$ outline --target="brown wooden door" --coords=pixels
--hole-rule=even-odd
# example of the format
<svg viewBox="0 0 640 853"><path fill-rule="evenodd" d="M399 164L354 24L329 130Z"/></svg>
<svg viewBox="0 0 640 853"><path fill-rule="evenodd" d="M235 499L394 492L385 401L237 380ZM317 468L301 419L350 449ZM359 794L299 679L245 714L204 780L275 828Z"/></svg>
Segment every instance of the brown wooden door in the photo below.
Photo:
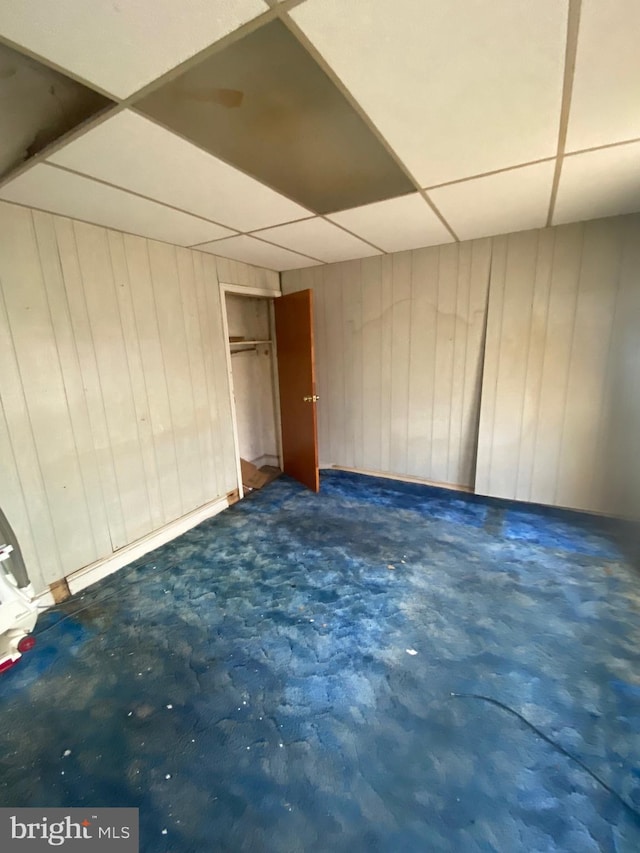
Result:
<svg viewBox="0 0 640 853"><path fill-rule="evenodd" d="M312 290L305 290L274 299L282 440L283 462L284 472L314 491L319 491L318 451L317 446L317 413L314 351Z"/></svg>

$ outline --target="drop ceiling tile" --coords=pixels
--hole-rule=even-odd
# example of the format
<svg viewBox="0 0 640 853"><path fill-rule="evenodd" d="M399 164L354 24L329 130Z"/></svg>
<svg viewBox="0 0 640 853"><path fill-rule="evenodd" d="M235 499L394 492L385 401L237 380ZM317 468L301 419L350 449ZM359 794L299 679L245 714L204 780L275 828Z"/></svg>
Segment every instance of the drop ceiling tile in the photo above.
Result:
<svg viewBox="0 0 640 853"><path fill-rule="evenodd" d="M130 111L125 111L109 119L59 150L48 159L52 162L169 204L240 231L249 231L312 215L307 210L209 154L150 121Z"/></svg>
<svg viewBox="0 0 640 853"><path fill-rule="evenodd" d="M307 0L289 13L344 83L423 187L555 155L556 151L562 90L567 16L567 0L488 0L471 3L467 0L370 0L365 4L331 0Z"/></svg>
<svg viewBox="0 0 640 853"><path fill-rule="evenodd" d="M0 188L0 198L39 209L146 237L186 246L232 234L229 230L157 203L46 164L39 163Z"/></svg>
<svg viewBox="0 0 640 853"><path fill-rule="evenodd" d="M640 211L640 142L564 157L553 219L554 224L571 222Z"/></svg>
<svg viewBox="0 0 640 853"><path fill-rule="evenodd" d="M553 160L446 186L429 191L429 195L461 240L470 239L542 227L546 224L550 200L555 164Z"/></svg>
<svg viewBox="0 0 640 853"><path fill-rule="evenodd" d="M281 21L274 20L203 60L136 103L136 110L305 206L322 213L345 209L400 195L415 189L411 181L342 93Z"/></svg>
<svg viewBox="0 0 640 853"><path fill-rule="evenodd" d="M414 193L409 195L359 207L329 215L330 219L347 228L354 233L378 246L386 252L395 252L450 242L454 239L420 194Z"/></svg>
<svg viewBox="0 0 640 853"><path fill-rule="evenodd" d="M186 4L181 0L119 0L115 2L91 2L80 0L4 0L0 13L0 33L10 40L51 61L116 96L124 98L269 8L263 0L191 0Z"/></svg>
<svg viewBox="0 0 640 853"><path fill-rule="evenodd" d="M113 106L113 102L89 88L37 61L5 45L0 44L0 175L7 173L106 107Z"/></svg>
<svg viewBox="0 0 640 853"><path fill-rule="evenodd" d="M280 226L257 232L257 236L295 251L301 252L324 262L335 262L381 254L381 252L333 224L321 219L317 218Z"/></svg>
<svg viewBox="0 0 640 853"><path fill-rule="evenodd" d="M576 61L566 145L566 151L574 151L640 137L640 111L638 104L640 89L640 52L638 48L638 35L640 31L640 3L636 0L617 0L613 2L598 0L582 0Z"/></svg>
<svg viewBox="0 0 640 853"><path fill-rule="evenodd" d="M319 265L317 262L289 250L266 243L247 235L239 236L195 246L197 250L255 265L272 270L281 271Z"/></svg>

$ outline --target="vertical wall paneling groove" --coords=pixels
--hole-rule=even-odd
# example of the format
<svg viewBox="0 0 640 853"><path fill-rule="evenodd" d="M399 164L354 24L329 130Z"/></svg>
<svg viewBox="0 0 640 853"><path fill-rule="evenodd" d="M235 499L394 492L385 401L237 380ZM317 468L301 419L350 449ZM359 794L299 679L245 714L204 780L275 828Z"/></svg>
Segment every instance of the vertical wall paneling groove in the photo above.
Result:
<svg viewBox="0 0 640 853"><path fill-rule="evenodd" d="M133 304L131 283L127 262L124 235L114 232L108 232L107 236L114 277L115 289L122 329L126 356L134 406L138 442L140 446L144 471L145 489L152 529L157 529L164 523L165 519L159 483L157 459L153 439L153 431L139 336Z"/></svg>
<svg viewBox="0 0 640 853"><path fill-rule="evenodd" d="M109 549L110 545L105 509L100 486L85 395L65 290L54 223L46 214L34 210L33 218L41 269L64 388L64 401L67 408L74 440L72 455L76 457L83 491L65 495L65 500L70 501L74 496L73 506L77 524L78 550L71 558L71 565L90 562ZM90 536L84 525L85 514L89 524Z"/></svg>
<svg viewBox="0 0 640 853"><path fill-rule="evenodd" d="M122 529L119 525L111 530L112 540L114 550L140 537L150 530L151 523L149 503L145 486L141 492L140 484L144 482L144 471L138 438L138 432L121 322L116 298L106 230L76 222L74 228L92 342L95 352L99 382L117 488L114 503L119 509L117 519L122 521Z"/></svg>
<svg viewBox="0 0 640 853"><path fill-rule="evenodd" d="M607 505L613 505L619 514L640 519L640 454L638 450L638 437L640 433L640 395L638 391L638 366L640 362L640 289L638 282L640 266L640 216L625 217L619 287L611 339L606 384L606 393L603 397L598 431L596 456L601 463L595 474L594 488L603 495Z"/></svg>
<svg viewBox="0 0 640 853"><path fill-rule="evenodd" d="M145 394L148 407L152 449L158 474L158 491L164 523L181 515L181 501L177 459L171 424L170 404L153 288L147 241L125 234L124 239L125 257L129 279L136 286L132 288L132 301L135 324L139 342Z"/></svg>
<svg viewBox="0 0 640 853"><path fill-rule="evenodd" d="M197 455L199 462L199 472L193 483L195 506L201 506L207 499L208 490L215 479L212 463L213 455L213 444L210 426L210 405L204 367L203 349L199 316L193 253L185 249L177 248L176 252L178 283L182 306L182 314L185 336L193 405L193 417L196 425Z"/></svg>
<svg viewBox="0 0 640 853"><path fill-rule="evenodd" d="M223 494L237 488L237 464L232 426L232 417L226 356L228 343L224 340L220 289L217 276L216 258L209 256L204 258L204 264L206 285L205 292L214 375L216 398L219 402L218 408L220 428L217 439L219 445L221 466L220 470L222 475L219 481L223 486ZM230 273L231 283L238 279L244 279L237 282L252 286L251 281L247 281L237 270L239 265L235 263Z"/></svg>
<svg viewBox="0 0 640 853"><path fill-rule="evenodd" d="M64 393L49 318L31 212L23 209L16 216L3 210L0 225L2 240L2 270L0 274L2 285L0 363L3 384L7 386L3 401L9 434L20 477L23 481L34 534L42 524L45 544L39 549L40 565L53 564L59 572L63 563L61 557L61 544L65 534L72 534L67 523L60 530L55 525L60 518L53 503L62 499L66 484L63 466L56 463L50 416L57 396ZM62 458L69 456L70 430L68 419L59 425ZM26 323L32 324L36 336L33 347L25 330ZM22 234L29 248L27 253L21 253L19 239ZM77 486L76 471L71 470L69 480L75 492ZM22 282L23 286L18 292L10 286L14 279ZM11 519L11 503L6 513Z"/></svg>
<svg viewBox="0 0 640 853"><path fill-rule="evenodd" d="M199 327L199 336L202 352L202 378L205 386L204 400L206 404L205 419L207 424L206 439L207 452L205 474L205 494L221 494L225 491L222 487L224 464L221 454L220 442L216 439L222 422L218 408L218 399L215 381L215 365L212 348L207 340L210 334L207 305L206 288L214 285L207 282L204 264L204 254L195 252L191 254L194 268L195 302L195 309Z"/></svg>
<svg viewBox="0 0 640 853"><path fill-rule="evenodd" d="M471 485L479 396L480 364L491 242L483 240L472 243L397 253L283 274L283 290L289 292L313 286L315 295L320 423L320 458L323 463L423 478L467 487Z"/></svg>
<svg viewBox="0 0 640 853"><path fill-rule="evenodd" d="M0 202L0 470L3 508L17 532L36 591L44 590L49 583L100 560L225 495L237 486L217 270L222 269L228 283L278 291L278 273L15 206Z"/></svg>
<svg viewBox="0 0 640 853"><path fill-rule="evenodd" d="M103 396L100 384L95 350L90 329L80 267L74 224L71 220L54 217L54 225L66 297L83 389L92 442L93 453L88 455L87 460L92 463L97 474L104 512L104 530L109 542L109 551L113 550L114 536L116 541L124 541L125 536L114 463L107 427ZM91 476L89 469L87 475Z"/></svg>
<svg viewBox="0 0 640 853"><path fill-rule="evenodd" d="M150 243L149 250L151 271L161 342L164 369L167 381L172 432L174 436L178 466L181 504L181 514L186 514L201 503L201 466L199 460L198 435L191 428L195 415L191 375L177 266L176 249L166 244Z"/></svg>
<svg viewBox="0 0 640 853"><path fill-rule="evenodd" d="M364 468L366 460L371 461L375 470L380 468L382 421L382 385L381 381L382 361L382 329L383 325L381 267L378 258L365 258L361 262L362 288L362 441L360 451L359 466ZM326 338L326 327L320 333ZM319 273L318 268L313 268L317 277Z"/></svg>
<svg viewBox="0 0 640 853"><path fill-rule="evenodd" d="M630 424L640 433L638 413L621 401L637 398L637 362L632 369L621 362L619 349L637 338L639 328L630 295L638 291L640 217L631 215L494 238L488 325L479 438L476 490L485 494L606 513L638 515L628 503L637 497L634 463L637 441L631 439ZM626 464L621 464L621 448L626 447Z"/></svg>
<svg viewBox="0 0 640 853"><path fill-rule="evenodd" d="M379 261L381 280L381 322L382 326L381 335L381 374L380 378L381 412L380 456L380 467L372 470L390 471L391 401L392 347L393 278L393 255L386 255L375 259Z"/></svg>

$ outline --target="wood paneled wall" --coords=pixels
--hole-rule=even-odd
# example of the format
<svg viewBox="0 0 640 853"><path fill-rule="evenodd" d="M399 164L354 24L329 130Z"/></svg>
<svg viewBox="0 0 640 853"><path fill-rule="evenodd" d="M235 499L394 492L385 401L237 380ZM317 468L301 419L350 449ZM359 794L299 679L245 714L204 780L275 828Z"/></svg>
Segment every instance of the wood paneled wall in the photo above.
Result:
<svg viewBox="0 0 640 853"><path fill-rule="evenodd" d="M478 455L476 490L484 494L616 514L637 515L638 478L640 371L640 216L627 216L569 225L494 238Z"/></svg>
<svg viewBox="0 0 640 853"><path fill-rule="evenodd" d="M336 465L412 476L460 486L473 486L485 315L489 276L490 240L480 240L283 273L283 293L309 288L314 290L316 337L320 461L322 465Z"/></svg>
<svg viewBox="0 0 640 853"><path fill-rule="evenodd" d="M34 585L41 591L47 584L103 557L237 487L218 280L278 290L278 274L203 254L0 202L0 469L2 506L18 536Z"/></svg>
<svg viewBox="0 0 640 853"><path fill-rule="evenodd" d="M483 494L640 518L640 216L634 215L576 224L284 273L283 292L312 288L315 296L321 463L415 477L472 488Z"/></svg>

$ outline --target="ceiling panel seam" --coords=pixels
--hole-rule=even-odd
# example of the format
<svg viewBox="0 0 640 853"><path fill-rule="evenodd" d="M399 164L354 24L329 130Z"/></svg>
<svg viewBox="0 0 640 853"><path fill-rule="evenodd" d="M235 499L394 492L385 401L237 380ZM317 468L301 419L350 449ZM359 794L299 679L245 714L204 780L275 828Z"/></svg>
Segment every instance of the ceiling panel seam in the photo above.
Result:
<svg viewBox="0 0 640 853"><path fill-rule="evenodd" d="M48 209L11 200L0 199L0 204L7 204L16 206L29 211L37 211L45 214L74 222L78 222L109 231L113 231L127 236L131 236L150 241L162 243L176 248L190 249L194 247L173 242L156 237L151 237L145 234L125 230L114 225L109 225L75 216L53 212ZM239 236L234 234L225 239L231 239L232 237Z"/></svg>
<svg viewBox="0 0 640 853"><path fill-rule="evenodd" d="M557 159L556 155L552 156L522 163L468 176L429 186L424 188L426 192L454 185L470 182L482 178L489 177L511 171L516 171L531 166L553 161Z"/></svg>
<svg viewBox="0 0 640 853"><path fill-rule="evenodd" d="M268 23L277 18L276 9L268 8L265 12L242 25L167 71L138 90L120 101L123 106L130 107L164 85L180 76L191 68L196 66L205 60Z"/></svg>
<svg viewBox="0 0 640 853"><path fill-rule="evenodd" d="M104 96L117 103L121 100L117 96L70 70L56 63L44 56L6 37L0 33L0 43L14 50L19 53L36 61L42 65L51 69L79 83L95 92Z"/></svg>
<svg viewBox="0 0 640 853"><path fill-rule="evenodd" d="M271 246L283 249L294 254L297 254L319 263L326 263L326 262L305 252L285 246L279 244L265 238L259 237L257 234L247 235L245 236L250 236L254 239Z"/></svg>
<svg viewBox="0 0 640 853"><path fill-rule="evenodd" d="M258 178L224 158L218 155L213 154L197 142L192 140L180 132L168 127L163 123L154 117L138 111L134 106L129 110L141 118L155 125L163 130L167 133L176 137L203 152L210 158L225 164L230 168L257 183L267 188L281 197L286 199L301 208L309 211L309 218L318 215L317 212L293 198L271 184Z"/></svg>
<svg viewBox="0 0 640 853"><path fill-rule="evenodd" d="M16 167L0 177L0 189L7 184L37 165L46 162L50 156L63 148L69 143L83 136L89 131L97 127L108 119L123 111L119 105L115 105L113 108L109 108L89 118L73 129L68 132Z"/></svg>
<svg viewBox="0 0 640 853"><path fill-rule="evenodd" d="M566 141L576 61L582 0L569 0L567 23L567 31L564 74L556 160L546 224L548 228L552 223L560 179Z"/></svg>
<svg viewBox="0 0 640 853"><path fill-rule="evenodd" d="M273 247L278 248L290 253L298 255L321 264L327 263L304 252L280 245L259 237L256 234L243 232L243 233L229 237L217 238L213 240L203 241L186 247L191 249L200 250L202 246L209 246L215 243L219 243L237 236L248 236Z"/></svg>
<svg viewBox="0 0 640 853"><path fill-rule="evenodd" d="M415 177L384 136L330 64L321 53L287 13L285 9L277 8L277 15L289 31L318 64L375 136L432 209L434 213L456 241L459 242L458 238L451 226L433 202L426 194Z"/></svg>
<svg viewBox="0 0 640 853"><path fill-rule="evenodd" d="M207 223L224 228L235 233L217 239L226 239L232 236L236 236L243 233L237 229L188 210L157 199L93 176L59 164L45 161L44 165L52 168L78 176L127 194L136 197L189 216Z"/></svg>
<svg viewBox="0 0 640 853"><path fill-rule="evenodd" d="M640 137L629 139L586 148L564 153L563 159L573 157L577 155L599 151L605 149L620 147L633 144L640 142Z"/></svg>
<svg viewBox="0 0 640 853"><path fill-rule="evenodd" d="M371 247L382 254L387 254L387 252L367 239L357 234L341 224L328 218L328 216L323 215L318 218L323 219L331 225L339 228L346 233L369 245Z"/></svg>

